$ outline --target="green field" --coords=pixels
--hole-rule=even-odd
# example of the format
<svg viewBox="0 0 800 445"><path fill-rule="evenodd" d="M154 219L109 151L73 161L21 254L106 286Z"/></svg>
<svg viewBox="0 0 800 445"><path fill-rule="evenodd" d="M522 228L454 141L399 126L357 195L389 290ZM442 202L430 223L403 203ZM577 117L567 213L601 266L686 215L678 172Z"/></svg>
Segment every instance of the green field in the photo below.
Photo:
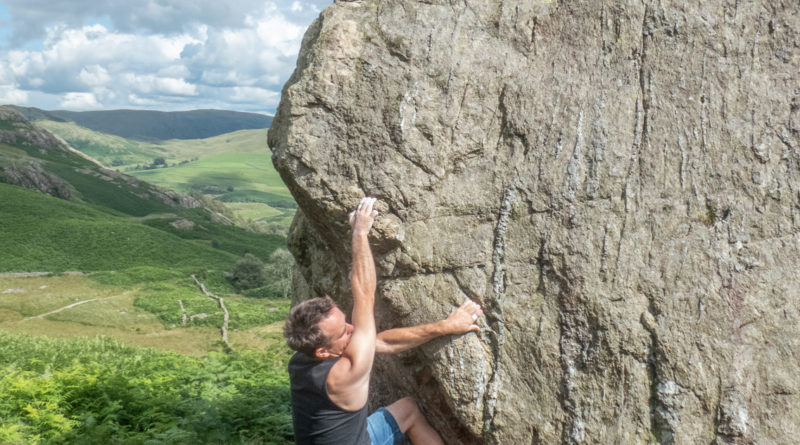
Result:
<svg viewBox="0 0 800 445"><path fill-rule="evenodd" d="M286 232L294 216L296 205L288 190L273 167L267 155L258 153L224 153L209 156L181 165L149 170L139 170L127 172L140 179L167 188L185 193L196 192L203 193L223 202L243 219L277 225L282 228L281 234ZM262 206L243 205L257 203Z"/></svg>
<svg viewBox="0 0 800 445"><path fill-rule="evenodd" d="M207 187L217 187L223 193L234 190L246 190L257 191L286 198L290 196L288 190L278 174L274 169L269 158L266 153L222 153L207 156L195 161L182 165L171 167L148 170L132 171L128 173L148 182L178 191L187 193L191 191L202 190Z"/></svg>
<svg viewBox="0 0 800 445"><path fill-rule="evenodd" d="M123 269L143 265L191 270L228 267L236 261L238 254L261 247L260 256L266 257L283 243L281 238L254 234L233 227L220 226L219 230L228 230L244 239L228 240L221 236L216 246L230 246L232 252L212 247L210 241L206 242L202 237L211 238L219 234L214 232L179 233L187 237L198 237L197 241L188 241L175 234L152 227L166 220L147 220L148 225L129 221L125 216L107 211L100 207L60 200L40 193L0 183L0 195L3 199L0 205L0 237L4 253L0 258L0 271L10 272L82 270L87 271Z"/></svg>

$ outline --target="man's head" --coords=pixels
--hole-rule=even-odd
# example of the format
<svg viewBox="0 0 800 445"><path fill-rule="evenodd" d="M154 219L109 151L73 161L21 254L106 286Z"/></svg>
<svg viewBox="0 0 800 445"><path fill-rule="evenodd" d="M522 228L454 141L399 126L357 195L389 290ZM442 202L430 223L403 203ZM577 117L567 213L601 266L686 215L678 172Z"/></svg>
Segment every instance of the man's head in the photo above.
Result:
<svg viewBox="0 0 800 445"><path fill-rule="evenodd" d="M328 296L305 301L292 308L284 327L284 335L290 348L303 353L311 357L326 359L339 357L347 347L354 327L346 322L345 315Z"/></svg>

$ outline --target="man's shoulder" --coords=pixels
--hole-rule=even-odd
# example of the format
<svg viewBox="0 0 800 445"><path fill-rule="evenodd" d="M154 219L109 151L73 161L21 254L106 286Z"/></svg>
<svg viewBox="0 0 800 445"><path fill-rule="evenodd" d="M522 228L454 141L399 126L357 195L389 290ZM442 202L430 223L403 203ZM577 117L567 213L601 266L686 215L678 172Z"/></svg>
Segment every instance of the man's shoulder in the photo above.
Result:
<svg viewBox="0 0 800 445"><path fill-rule="evenodd" d="M299 374L311 373L312 375L316 376L320 373L327 375L331 367L338 362L338 359L323 360L318 358L309 356L301 352L296 352L290 359L288 365L288 370L290 374L290 377Z"/></svg>
<svg viewBox="0 0 800 445"><path fill-rule="evenodd" d="M310 359L307 355L301 352L295 352L292 356L289 361L290 364L302 362Z"/></svg>

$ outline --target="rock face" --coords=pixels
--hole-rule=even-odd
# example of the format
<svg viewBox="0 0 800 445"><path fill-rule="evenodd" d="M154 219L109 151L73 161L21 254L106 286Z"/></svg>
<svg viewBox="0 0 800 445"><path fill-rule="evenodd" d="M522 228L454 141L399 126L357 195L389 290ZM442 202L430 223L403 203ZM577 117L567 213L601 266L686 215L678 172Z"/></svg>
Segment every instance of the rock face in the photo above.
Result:
<svg viewBox="0 0 800 445"><path fill-rule="evenodd" d="M300 205L289 242L299 265L294 287L298 299L328 293L348 309L349 234L345 216L364 194L381 198L372 241L379 272L378 319L380 329L438 320L467 297L480 302L487 313L482 333L438 340L397 357L380 357L373 379L376 405L410 393L450 444L619 443L788 444L800 438L800 92L800 6L797 1L521 1L367 0L335 3L308 29L295 73L286 86L269 138L274 162Z"/></svg>

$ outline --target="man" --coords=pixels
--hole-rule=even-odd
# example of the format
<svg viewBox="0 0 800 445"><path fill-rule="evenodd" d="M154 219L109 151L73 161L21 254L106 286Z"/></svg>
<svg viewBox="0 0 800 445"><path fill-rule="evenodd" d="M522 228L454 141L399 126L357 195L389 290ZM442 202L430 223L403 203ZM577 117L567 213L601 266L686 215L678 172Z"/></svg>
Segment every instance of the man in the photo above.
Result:
<svg viewBox="0 0 800 445"><path fill-rule="evenodd" d="M385 331L377 334L374 316L376 281L375 267L367 236L378 213L374 208L375 198L364 198L348 219L352 229L352 246L353 268L351 283L353 299L352 324L346 322L345 315L329 297L317 298L302 303L293 308L287 320L284 331L289 346L298 352L289 361L294 429L296 444L375 445L402 443L406 435L415 445L442 444L440 436L429 424L411 398L404 398L367 416L369 382L375 353L398 353L417 346L439 336L480 331L476 321L482 314L481 307L470 301L465 302L445 319L435 323Z"/></svg>

